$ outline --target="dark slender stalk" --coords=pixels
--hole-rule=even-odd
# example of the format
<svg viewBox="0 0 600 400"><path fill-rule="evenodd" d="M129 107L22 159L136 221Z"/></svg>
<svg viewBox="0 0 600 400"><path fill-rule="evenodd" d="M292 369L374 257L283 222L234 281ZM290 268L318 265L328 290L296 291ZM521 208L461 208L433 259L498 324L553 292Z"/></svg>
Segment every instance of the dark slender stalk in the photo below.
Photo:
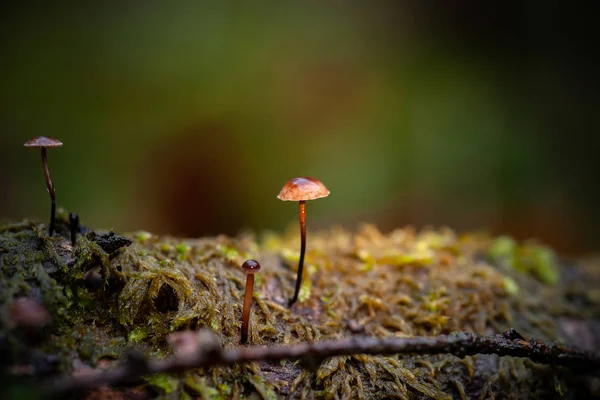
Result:
<svg viewBox="0 0 600 400"><path fill-rule="evenodd" d="M246 344L248 337L249 319L253 296L254 278L254 274L248 274L247 277L244 300L242 319L241 337L240 344Z"/></svg>
<svg viewBox="0 0 600 400"><path fill-rule="evenodd" d="M306 220L305 201L299 201L299 218L301 238L301 244L300 257L298 265L298 269L294 295L293 297L289 302L288 306L291 307L297 300L301 286L302 277L303 273L303 268L304 258L306 246Z"/></svg>
<svg viewBox="0 0 600 400"><path fill-rule="evenodd" d="M56 206L56 202L54 198L52 198L51 203L51 216L49 230L49 236L53 236L53 235L55 228L55 220Z"/></svg>
<svg viewBox="0 0 600 400"><path fill-rule="evenodd" d="M277 346L257 346L227 349L223 349L214 334L203 331L199 334L199 350L192 354L179 355L169 359L159 360L146 360L144 365L135 366L128 363L108 372L98 371L77 377L67 377L49 382L45 388L56 394L59 394L106 384L113 384L138 379L143 375L162 373L175 373L191 369L204 368L219 365L229 366L240 363L257 362L275 362L285 359L312 359L318 363L328 357L335 356L361 354L377 355L394 354L449 354L460 357L482 354L496 354L500 356L507 356L527 358L536 363L565 366L581 373L596 373L600 368L600 354L596 352L589 352L550 343L545 343L532 339L528 341L522 340L516 331L510 330L502 334L483 336L471 333L457 333L452 335L378 338L359 336L337 340Z"/></svg>
<svg viewBox="0 0 600 400"><path fill-rule="evenodd" d="M47 161L47 149L44 147L41 148L42 158L42 162L48 190L51 200L51 213L49 229L49 236L53 236L55 228L55 213L56 209L55 190L53 183L51 179Z"/></svg>
<svg viewBox="0 0 600 400"><path fill-rule="evenodd" d="M79 217L75 212L74 214L73 212L69 214L70 225L71 241L72 245L75 246L76 242L76 237L77 233L79 230Z"/></svg>

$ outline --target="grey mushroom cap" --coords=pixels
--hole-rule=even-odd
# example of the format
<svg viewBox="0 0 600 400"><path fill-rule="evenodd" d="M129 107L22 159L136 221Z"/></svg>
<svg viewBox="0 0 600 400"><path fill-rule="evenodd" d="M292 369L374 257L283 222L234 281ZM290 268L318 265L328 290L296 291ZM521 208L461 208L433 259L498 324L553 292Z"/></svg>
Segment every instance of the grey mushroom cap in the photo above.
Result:
<svg viewBox="0 0 600 400"><path fill-rule="evenodd" d="M24 144L25 147L38 148L53 148L62 146L63 144L62 142L54 138L49 137L39 136L40 137L35 137L31 139Z"/></svg>

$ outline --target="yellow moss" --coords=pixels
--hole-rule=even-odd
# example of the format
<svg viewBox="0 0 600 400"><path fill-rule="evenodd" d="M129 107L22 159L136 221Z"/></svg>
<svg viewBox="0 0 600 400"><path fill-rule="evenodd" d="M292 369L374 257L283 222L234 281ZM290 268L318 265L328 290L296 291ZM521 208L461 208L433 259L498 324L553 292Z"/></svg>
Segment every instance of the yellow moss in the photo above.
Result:
<svg viewBox="0 0 600 400"><path fill-rule="evenodd" d="M298 296L298 301L301 303L305 302L310 298L312 285L310 280L306 279L302 281L302 282Z"/></svg>
<svg viewBox="0 0 600 400"><path fill-rule="evenodd" d="M141 243L143 244L152 237L152 234L148 232L144 231L140 231L135 234L135 236L136 240Z"/></svg>
<svg viewBox="0 0 600 400"><path fill-rule="evenodd" d="M515 280L509 277L505 277L504 280L504 287L506 292L511 295L517 295L519 292L519 287Z"/></svg>
<svg viewBox="0 0 600 400"><path fill-rule="evenodd" d="M227 260L232 261L239 261L240 255L238 251L235 247L228 245L223 245L219 244L218 246L217 244L217 251L219 252L226 257Z"/></svg>

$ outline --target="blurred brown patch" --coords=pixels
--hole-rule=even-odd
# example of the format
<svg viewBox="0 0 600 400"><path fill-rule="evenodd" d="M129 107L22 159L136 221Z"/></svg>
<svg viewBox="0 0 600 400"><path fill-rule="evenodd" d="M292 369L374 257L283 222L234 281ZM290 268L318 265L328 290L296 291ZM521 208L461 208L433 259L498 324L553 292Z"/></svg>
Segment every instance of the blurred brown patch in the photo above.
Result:
<svg viewBox="0 0 600 400"><path fill-rule="evenodd" d="M246 183L244 153L229 127L217 121L204 121L181 133L170 135L156 148L143 164L140 173L144 177L142 183L151 189L139 188L146 197L150 193L149 201L152 221L147 228L162 232L193 237L222 233L232 234L238 231L244 214L243 201Z"/></svg>

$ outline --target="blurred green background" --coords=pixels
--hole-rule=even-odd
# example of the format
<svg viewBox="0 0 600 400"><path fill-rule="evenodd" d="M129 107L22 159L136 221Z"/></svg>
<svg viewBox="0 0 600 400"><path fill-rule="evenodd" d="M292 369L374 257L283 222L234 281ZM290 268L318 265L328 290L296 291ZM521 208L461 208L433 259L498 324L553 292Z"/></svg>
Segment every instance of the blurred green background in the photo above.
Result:
<svg viewBox="0 0 600 400"><path fill-rule="evenodd" d="M59 205L79 213L83 224L122 231L143 230L194 236L222 233L234 234L244 228L281 230L297 219L297 207L274 197L289 178L305 175L317 177L331 189L331 197L307 205L309 230L339 224L352 228L360 221L376 222L384 231L406 224L448 226L461 230L485 228L494 233L509 233L519 238L536 237L569 254L598 250L600 229L598 149L598 65L591 33L595 14L560 2L505 3L501 6L459 1L430 6L419 2L252 2L180 2L175 5L151 1L62 6L52 3L0 5L0 219L15 219L26 216L46 221L50 210L38 152L21 147L29 137L42 135L60 138L66 145L48 154Z"/></svg>

